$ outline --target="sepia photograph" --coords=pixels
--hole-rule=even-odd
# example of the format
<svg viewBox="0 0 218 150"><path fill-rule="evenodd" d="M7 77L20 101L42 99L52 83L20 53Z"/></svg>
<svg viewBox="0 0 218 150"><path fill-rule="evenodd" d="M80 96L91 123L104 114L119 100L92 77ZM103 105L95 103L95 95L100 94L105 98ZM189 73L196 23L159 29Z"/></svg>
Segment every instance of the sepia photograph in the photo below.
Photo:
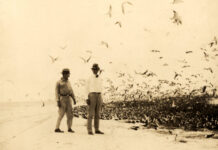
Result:
<svg viewBox="0 0 218 150"><path fill-rule="evenodd" d="M0 150L135 150L218 150L218 145L218 18L218 0L78 0L0 0Z"/></svg>

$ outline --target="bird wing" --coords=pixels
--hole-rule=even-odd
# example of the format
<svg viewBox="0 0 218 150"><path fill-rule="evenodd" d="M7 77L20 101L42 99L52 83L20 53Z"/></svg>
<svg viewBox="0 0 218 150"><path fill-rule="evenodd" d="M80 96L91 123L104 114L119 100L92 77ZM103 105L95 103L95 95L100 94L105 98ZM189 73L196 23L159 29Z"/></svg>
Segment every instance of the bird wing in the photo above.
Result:
<svg viewBox="0 0 218 150"><path fill-rule="evenodd" d="M53 61L54 58L53 57L49 55L49 56Z"/></svg>
<svg viewBox="0 0 218 150"><path fill-rule="evenodd" d="M124 1L126 2L123 2L121 6L122 10L122 13L125 14L125 5L124 7L125 4L134 5L130 2L128 1Z"/></svg>
<svg viewBox="0 0 218 150"><path fill-rule="evenodd" d="M49 55L49 56L51 59L52 63L56 62L55 61L55 58Z"/></svg>
<svg viewBox="0 0 218 150"><path fill-rule="evenodd" d="M109 15L110 19L112 16L112 6L110 4L109 9L107 15Z"/></svg>
<svg viewBox="0 0 218 150"><path fill-rule="evenodd" d="M210 44L209 42L210 47L212 47L214 43L215 42L211 42Z"/></svg>
<svg viewBox="0 0 218 150"><path fill-rule="evenodd" d="M177 12L174 10L173 11L173 17L170 19L174 19L173 20L177 18L178 18Z"/></svg>
<svg viewBox="0 0 218 150"><path fill-rule="evenodd" d="M91 55L87 60L86 62L89 62L90 58L91 60Z"/></svg>
<svg viewBox="0 0 218 150"><path fill-rule="evenodd" d="M174 9L173 12L174 13L172 18L169 19L173 20L173 23L177 23L177 25L182 24L181 17L180 18L178 14Z"/></svg>
<svg viewBox="0 0 218 150"><path fill-rule="evenodd" d="M111 18L112 7L110 4L109 9L110 16Z"/></svg>
<svg viewBox="0 0 218 150"><path fill-rule="evenodd" d="M108 48L109 46L107 42L102 41L101 44L104 45Z"/></svg>
<svg viewBox="0 0 218 150"><path fill-rule="evenodd" d="M210 72L213 73L213 72L212 68L209 68Z"/></svg>
<svg viewBox="0 0 218 150"><path fill-rule="evenodd" d="M124 15L125 13L124 4L123 2L121 6L122 12Z"/></svg>
<svg viewBox="0 0 218 150"><path fill-rule="evenodd" d="M55 56L54 61L57 61L58 59L58 57L56 57Z"/></svg>
<svg viewBox="0 0 218 150"><path fill-rule="evenodd" d="M121 22L118 21L114 24L118 24L121 28Z"/></svg>
<svg viewBox="0 0 218 150"><path fill-rule="evenodd" d="M205 51L204 53L205 57L209 57L209 56Z"/></svg>
<svg viewBox="0 0 218 150"><path fill-rule="evenodd" d="M85 63L86 61L83 57L80 57Z"/></svg>
<svg viewBox="0 0 218 150"><path fill-rule="evenodd" d="M147 75L145 74L149 71L147 70L143 73L141 74L143 75Z"/></svg>

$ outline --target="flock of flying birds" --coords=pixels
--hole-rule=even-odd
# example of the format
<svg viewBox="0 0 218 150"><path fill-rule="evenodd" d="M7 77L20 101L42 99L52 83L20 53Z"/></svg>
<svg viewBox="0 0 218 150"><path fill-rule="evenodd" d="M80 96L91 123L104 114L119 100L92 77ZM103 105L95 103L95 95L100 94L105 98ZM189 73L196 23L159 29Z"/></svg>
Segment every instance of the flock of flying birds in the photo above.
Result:
<svg viewBox="0 0 218 150"><path fill-rule="evenodd" d="M178 25L181 25L182 23L181 17L179 16L177 11L175 10L173 10L173 17L171 18L172 22ZM132 3L128 1L125 1L121 3L121 10L123 15L126 15L126 8L129 7L133 6L133 3ZM137 75L141 75L145 77L150 77L157 76L155 73L147 70L143 72L139 72L135 71L136 76ZM215 36L212 41L208 44L210 48L213 48L212 53L217 52L218 50L216 46L217 46L217 39ZM89 57L85 58L84 57L80 57L81 61L85 64L88 64L92 58L92 51L90 50L88 50L85 52L89 54ZM203 50L203 55L206 61L209 61L209 58L214 58L214 57L218 56L218 54L216 54L212 57L210 55L206 48L201 48L202 52ZM180 68L187 68L191 67L185 59L183 60L178 60L183 64L185 64ZM113 15L112 5L109 5L109 9L107 13L106 14L110 19ZM182 74L177 72L175 72L173 79L176 80L180 77L182 77ZM101 41L100 44L106 48L108 48L110 47L108 43L109 42ZM58 62L59 57L54 57L49 55L50 58L52 63L55 63L57 60ZM214 72L212 68L210 67L206 67L208 68L203 68L203 69L212 73ZM181 0L173 0L172 4L176 4L184 2ZM121 21L117 21L116 20L115 25L118 25L121 29L122 25ZM121 78L125 76L125 73L118 73L118 78ZM189 55L193 53L193 51L187 50L189 51L185 51L185 54ZM65 46L60 46L60 49L65 50L67 47L67 45L63 45ZM152 53L160 53L160 50L151 50ZM163 66L167 66L170 64L164 63ZM163 59L163 56L159 56L159 59ZM196 75L192 75L192 77L199 77ZM108 63L112 64L112 60ZM100 73L104 71L102 70L101 70Z"/></svg>
<svg viewBox="0 0 218 150"><path fill-rule="evenodd" d="M182 24L182 20L177 11L173 10L173 16L174 17L170 18L173 22L174 23L178 25ZM126 7L131 6L133 6L133 3L128 1L123 1L125 2L122 2L121 6L122 14L125 15L126 13ZM109 5L109 9L107 13L105 14L108 15L111 19L112 15L112 5ZM172 4L176 4L184 2L181 0L173 0ZM115 25L118 25L121 29L122 25L121 21L117 21L116 20Z"/></svg>
<svg viewBox="0 0 218 150"><path fill-rule="evenodd" d="M177 25L182 24L182 22L181 18L175 10L173 10L173 17L169 19L173 20L173 23L176 23ZM127 14L126 13L126 8L130 6L133 6L133 3L129 1L125 1L121 3L121 10L123 15ZM105 14L111 18L112 16L112 5L109 5L109 9L107 13ZM59 57L56 57L49 55L50 58L52 63L54 63L59 60ZM88 63L90 61L91 57L91 56L87 58L81 57L80 58L84 63ZM105 48L109 48L109 46L108 42L104 41L101 41L100 45L107 47ZM173 0L172 4L177 4L183 2L182 0ZM118 25L121 29L122 25L121 21L117 21L116 20L115 25ZM63 50L65 50L67 47L67 45L62 46L58 47ZM160 52L157 50L152 50L152 52ZM86 51L86 52L91 54L93 52L91 51ZM159 58L162 59L162 57ZM167 66L167 64L164 65Z"/></svg>
<svg viewBox="0 0 218 150"><path fill-rule="evenodd" d="M192 74L188 77L183 75L183 69L186 68L191 67L191 65L189 65L187 60L183 59L184 60L177 60L181 63L186 65L181 66L181 73L175 72L174 73L173 79L172 81L168 80L158 80L159 84L159 85L155 87L150 86L147 82L142 81L141 86L140 84L136 84L134 83L134 79L130 74L122 72L117 72L117 77L118 81L119 79L123 80L123 85L117 85L112 81L109 79L107 79L108 84L109 82L109 87L105 88L108 90L105 94L113 95L116 99L117 96L123 96L125 100L126 99L133 99L138 94L139 98L143 98L146 94L142 92L145 91L149 89L153 89L153 93L152 91L148 91L147 96L148 95L150 95L150 100L155 93L159 96L162 95L168 96L166 95L186 94L191 95L212 92L212 96L215 96L217 90L215 86L209 81L207 79L203 80L204 77L200 73ZM218 45L217 44L217 39L215 36L208 45L209 48L201 48L204 52L202 53L203 57L206 61L210 61L210 59L208 58L214 59L215 56L218 56L215 52L217 52ZM151 77L159 76L153 72L146 69L146 70L142 72L134 71L135 75L139 75L147 79ZM167 84L172 87L172 86L176 86L176 90L172 91L168 90L165 94L160 92L160 88L163 84ZM194 89L191 85L195 85L199 81L204 81L203 86L198 89ZM211 67L207 67L205 68L201 68L206 71L207 71L213 75L214 71ZM180 77L181 78L185 79L186 83L183 85L177 81ZM185 54L189 55L195 52L191 51L185 51ZM160 51L158 50L151 50L151 52L156 53L160 53ZM135 86L137 90L136 90L132 93L129 91L134 88ZM124 90L120 87L125 86ZM122 93L123 90L124 94L120 94ZM196 79L196 82L193 80ZM162 58L162 56L158 58ZM186 91L185 93L183 92Z"/></svg>

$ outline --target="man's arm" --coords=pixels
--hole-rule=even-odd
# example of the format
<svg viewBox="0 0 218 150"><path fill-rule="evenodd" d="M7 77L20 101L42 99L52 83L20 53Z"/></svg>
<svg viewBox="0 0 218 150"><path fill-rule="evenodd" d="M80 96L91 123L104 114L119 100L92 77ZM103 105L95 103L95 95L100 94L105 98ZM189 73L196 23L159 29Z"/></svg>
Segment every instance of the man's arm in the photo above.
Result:
<svg viewBox="0 0 218 150"><path fill-rule="evenodd" d="M57 82L56 85L55 89L55 93L56 101L60 101L60 96L59 93L60 95L59 90L60 92L59 86L59 82Z"/></svg>
<svg viewBox="0 0 218 150"><path fill-rule="evenodd" d="M57 105L60 109L61 106L60 97L59 93L60 94L59 90L60 92L59 86L60 88L59 83L58 81L56 84L55 91L55 95L57 103Z"/></svg>
<svg viewBox="0 0 218 150"><path fill-rule="evenodd" d="M74 93L70 83L69 82L70 90L71 90L70 95L74 102L75 105L76 103L76 101Z"/></svg>
<svg viewBox="0 0 218 150"><path fill-rule="evenodd" d="M75 96L73 91L72 89L71 96L74 102L75 105L76 103L76 101Z"/></svg>

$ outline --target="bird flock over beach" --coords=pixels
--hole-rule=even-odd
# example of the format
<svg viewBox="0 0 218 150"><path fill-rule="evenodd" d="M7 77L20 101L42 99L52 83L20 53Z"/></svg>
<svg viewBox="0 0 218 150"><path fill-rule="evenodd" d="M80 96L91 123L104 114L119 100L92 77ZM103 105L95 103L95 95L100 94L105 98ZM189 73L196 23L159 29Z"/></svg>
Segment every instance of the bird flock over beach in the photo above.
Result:
<svg viewBox="0 0 218 150"><path fill-rule="evenodd" d="M188 76L183 74L185 70L192 67L186 59L181 60L177 60L182 66L176 71L174 71L174 76L171 78L173 79L165 80L160 79L158 74L152 71L145 68L145 71L140 71L134 70L133 73L129 73L120 71L117 75L116 82L109 79L106 80L107 84L104 95L109 99L119 99L121 96L123 100L132 99L137 97L141 99L155 97L155 95L161 96L165 95L169 95L174 96L180 94L191 94L195 93L200 92L202 87L206 87L208 89L202 91L211 92L215 95L216 89L214 85L201 75L197 73L194 73ZM208 46L202 47L199 51L189 50L184 51L188 58L195 53L202 52L202 59L206 62L217 59L218 53L217 38L215 35L212 40L208 42ZM120 10L123 16L128 16L128 10L134 7L134 3L130 1L123 1L120 5ZM150 52L157 55L160 61L162 61L162 67L168 67L170 66L169 62L163 62L168 59L161 55L161 51L157 49L151 49ZM86 54L88 54L88 57L80 57L81 62L85 64L89 64L91 59L94 59L93 50L85 50ZM173 10L173 17L169 17L171 21L177 25L182 25L181 17L176 10ZM106 14L110 19L116 15L113 11L113 5L109 4ZM194 92L192 88L196 85L199 80L205 81L205 85L201 85L199 89ZM100 45L106 49L111 48L108 41L101 40ZM209 72L213 78L214 69L210 66L202 68L202 70ZM170 3L173 5L178 5L185 2L182 0L174 0ZM52 64L59 60L58 56L54 57L49 55ZM122 29L122 23L119 19L114 23ZM80 83L82 79L74 83L78 87L85 85ZM68 45L59 46L61 50L66 50ZM152 86L148 84L155 80L157 81L156 85ZM140 78L140 83L135 82L135 78ZM113 60L107 63L113 66ZM166 85L170 88L164 91L160 91L165 89ZM102 68L101 72L102 74L103 70ZM165 84L164 86L161 84ZM183 81L183 83L180 82Z"/></svg>
<svg viewBox="0 0 218 150"><path fill-rule="evenodd" d="M152 99L155 97L162 97L184 95L191 95L205 93L216 95L216 88L214 84L208 78L208 77L215 78L215 70L217 70L218 64L215 66L202 66L201 70L205 72L208 76L206 77L201 74L197 72L188 75L184 73L187 69L191 69L193 67L186 58L190 58L196 53L201 53L202 63L207 64L212 61L216 61L218 57L218 48L217 37L215 36L210 38L207 45L197 50L184 50L185 58L181 58L180 60L176 60L179 65L177 70L173 70L170 72L174 75L170 78L166 79L162 79L160 74L157 73L150 68L145 67L140 70L135 69L130 72L126 72L122 71L118 72L112 72L116 75L116 80L110 79L110 77L106 79L106 85L104 89L104 95L108 101L119 100L147 99ZM172 16L169 16L169 20L177 28L181 28L183 23L182 18L176 7L182 3L186 2L182 0L172 0L171 5L175 6L173 10L169 8L169 11L172 11ZM111 21L113 17L117 19L112 24L122 29L123 26L126 26L121 19L117 18L116 14L114 10L114 5L108 4L105 11L101 13ZM158 59L161 64L159 67L163 67L167 70L171 65L171 63L167 61L167 59L162 50L157 48L158 49L145 50ZM91 46L88 50L84 50L86 55L82 55L77 58L82 63L80 64L89 65L95 61L95 51ZM121 15L124 17L128 17L129 11L135 6L133 1L122 1L119 6ZM95 44L99 44L100 48L107 50L114 48L112 42L107 40L99 39L99 43ZM48 54L48 58L51 64L55 66L57 62L64 58L55 54ZM84 79L80 79L74 82L74 86L82 89L85 86ZM65 51L69 50L69 44L65 44L57 46L59 51ZM105 60L112 67L117 63L113 60ZM102 67L101 73L107 72L107 68ZM143 31L151 32L151 29L144 28ZM201 85L198 84L199 81L202 81ZM124 43L126 41L120 41L120 43ZM206 89L202 90L203 86ZM26 94L25 97L29 97ZM198 87L196 90L196 85Z"/></svg>
<svg viewBox="0 0 218 150"><path fill-rule="evenodd" d="M207 41L203 43L197 48L186 48L181 51L178 50L178 55L182 54L182 56L171 59L170 55L165 55L165 50L161 47L154 47L145 49L143 55L147 55L152 59L137 62L137 67L129 69L130 64L124 61L121 63L107 55L114 50L121 50L126 48L126 41L118 38L116 42L119 43L117 48L115 43L109 38L107 39L97 37L96 43L92 46L88 46L75 55L72 59L76 59L81 68L85 66L91 66L94 62L100 65L100 73L103 77L104 83L102 96L104 102L101 117L101 119L122 121L134 124L130 129L134 130L138 130L143 127L158 130L162 128L169 128L169 134L175 135L175 141L177 141L179 135L174 133L171 129L180 128L187 130L218 129L218 116L217 114L218 106L210 105L208 103L211 98L218 98L217 91L218 86L216 82L218 70L218 46L217 35L211 35ZM128 18L134 10L133 8L137 6L134 1L121 1L118 6L111 4L106 4L105 9L101 9L101 14L109 24L107 27L113 30L125 32L124 28L129 24L122 18ZM84 102L85 105L76 105L74 108L74 116L87 119L87 110L85 90L86 84L86 79L82 75L77 79L71 78L73 82L73 88L77 102ZM185 26L186 20L178 6L185 2L185 0L171 0L167 17L163 19L176 29L180 29ZM68 42L56 46L58 53L46 52L45 57L53 71L58 68L60 73L60 65L65 58L65 56L71 50L70 44ZM53 90L50 83L44 87L42 91L34 91L38 99L44 97L43 93L46 89ZM153 31L150 27L140 27L137 29L145 34L152 35ZM101 58L101 62L97 62L97 51L100 50L105 53L105 57ZM0 85L4 84L17 85L13 80L0 81ZM22 95L27 100L32 99L32 94L27 92ZM171 36L171 31L164 31L164 37ZM45 98L42 99L41 107L46 108ZM210 139L214 134L204 136ZM141 55L140 59L148 59ZM198 60L199 64L195 63L194 59ZM151 60L151 66L146 64ZM184 143L187 141L179 141ZM66 56L68 59L71 56ZM164 76L166 73L168 77ZM142 53L138 53L140 56ZM116 14L118 12L121 14Z"/></svg>

